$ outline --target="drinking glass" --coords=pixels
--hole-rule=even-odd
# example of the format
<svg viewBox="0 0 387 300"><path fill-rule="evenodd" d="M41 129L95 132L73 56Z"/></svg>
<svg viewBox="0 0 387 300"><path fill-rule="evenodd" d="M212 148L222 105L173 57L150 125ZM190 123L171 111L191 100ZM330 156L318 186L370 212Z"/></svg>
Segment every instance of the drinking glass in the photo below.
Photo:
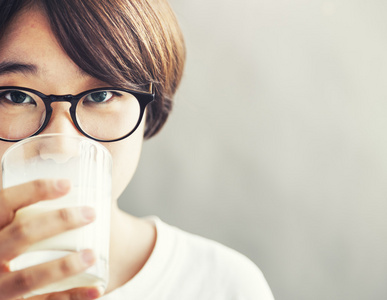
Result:
<svg viewBox="0 0 387 300"><path fill-rule="evenodd" d="M5 152L2 159L2 187L6 188L37 179L68 179L71 183L71 188L69 193L58 199L41 201L21 209L17 211L15 218L25 215L32 216L52 210L68 207L89 206L94 208L96 216L95 221L83 227L71 230L33 244L22 254L10 262L11 271L15 271L63 257L68 254L85 249L93 249L97 262L83 273L71 277L34 291L31 295L36 295L65 290L83 286L99 286L106 288L108 280L108 268L110 221L111 193L111 177L112 161L111 156L107 149L99 143L85 137L60 134L44 134L25 139L16 143Z"/></svg>

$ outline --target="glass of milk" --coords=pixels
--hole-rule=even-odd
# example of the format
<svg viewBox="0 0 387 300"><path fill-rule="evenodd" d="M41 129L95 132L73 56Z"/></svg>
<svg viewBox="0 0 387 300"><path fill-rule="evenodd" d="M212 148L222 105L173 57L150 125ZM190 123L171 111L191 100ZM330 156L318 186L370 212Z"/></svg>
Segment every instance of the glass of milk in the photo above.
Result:
<svg viewBox="0 0 387 300"><path fill-rule="evenodd" d="M65 232L32 245L27 251L10 262L11 272L60 258L73 252L85 249L92 249L97 259L95 264L83 273L34 291L32 295L36 295L65 290L83 286L99 286L106 288L108 280L108 268L111 195L111 180L112 159L107 149L99 143L84 137L59 134L47 134L33 137L20 141L9 148L5 153L2 159L2 180L3 188L9 187L37 179L69 179L71 183L71 190L66 196L53 200L45 200L21 209L16 213L16 218L22 215L33 215L66 207L89 206L95 209L96 217L95 221L83 227Z"/></svg>

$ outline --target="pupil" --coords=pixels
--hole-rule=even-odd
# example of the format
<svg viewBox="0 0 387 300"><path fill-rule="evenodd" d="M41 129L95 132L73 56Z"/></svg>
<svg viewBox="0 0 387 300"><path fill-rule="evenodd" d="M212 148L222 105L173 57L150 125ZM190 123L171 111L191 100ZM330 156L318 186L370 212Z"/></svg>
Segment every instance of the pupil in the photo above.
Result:
<svg viewBox="0 0 387 300"><path fill-rule="evenodd" d="M100 102L104 101L107 95L107 93L105 90L104 92L100 92L91 94L92 99L96 102Z"/></svg>
<svg viewBox="0 0 387 300"><path fill-rule="evenodd" d="M25 93L19 92L12 92L11 95L11 100L16 103L23 103L25 100L27 96Z"/></svg>

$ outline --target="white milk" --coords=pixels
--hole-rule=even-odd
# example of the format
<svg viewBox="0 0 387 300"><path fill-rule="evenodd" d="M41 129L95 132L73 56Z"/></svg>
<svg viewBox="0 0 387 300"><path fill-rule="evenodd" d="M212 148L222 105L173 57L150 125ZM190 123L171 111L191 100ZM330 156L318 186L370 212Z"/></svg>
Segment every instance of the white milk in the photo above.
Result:
<svg viewBox="0 0 387 300"><path fill-rule="evenodd" d="M61 291L79 287L96 286L100 286L106 289L106 282L104 278L101 278L93 274L92 266L88 271L88 272L79 274L54 283L46 286L40 289L34 290L31 294L25 295L25 297ZM71 251L48 250L44 251L42 250L34 251L22 254L12 261L13 266L19 268L23 268L48 261L61 258L62 257L72 253ZM101 260L96 262L99 264L107 264L107 262Z"/></svg>
<svg viewBox="0 0 387 300"><path fill-rule="evenodd" d="M71 230L38 242L32 245L21 255L14 259L10 263L10 267L12 271L18 270L60 258L77 251L85 249L93 249L97 262L84 273L77 275L35 291L30 295L35 295L49 292L66 290L72 288L84 286L98 286L106 287L107 278L102 278L97 274L105 274L99 270L107 268L108 264L108 258L106 254L108 253L109 242L106 224L106 218L110 218L110 198L103 199L102 195L96 195L95 190L89 189L83 194L82 206L87 206L85 199L91 199L88 201L98 201L107 202L106 205L89 205L96 207L96 218L94 222L83 227ZM73 187L70 193L58 199L42 201L19 210L16 215L16 219L21 217L26 218L50 211L68 207L75 207L80 206L77 199L79 190ZM97 231L99 238L94 239Z"/></svg>

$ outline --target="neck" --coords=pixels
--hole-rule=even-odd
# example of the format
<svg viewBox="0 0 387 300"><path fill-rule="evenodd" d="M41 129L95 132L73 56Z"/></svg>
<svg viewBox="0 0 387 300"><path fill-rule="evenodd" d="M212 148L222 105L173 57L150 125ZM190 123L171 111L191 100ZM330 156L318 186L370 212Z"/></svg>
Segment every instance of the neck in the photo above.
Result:
<svg viewBox="0 0 387 300"><path fill-rule="evenodd" d="M142 268L152 253L156 240L156 230L153 224L145 220L134 217L120 210L117 205L112 206L111 223L110 249L109 270L109 283L106 292L107 293L123 285L135 276Z"/></svg>

